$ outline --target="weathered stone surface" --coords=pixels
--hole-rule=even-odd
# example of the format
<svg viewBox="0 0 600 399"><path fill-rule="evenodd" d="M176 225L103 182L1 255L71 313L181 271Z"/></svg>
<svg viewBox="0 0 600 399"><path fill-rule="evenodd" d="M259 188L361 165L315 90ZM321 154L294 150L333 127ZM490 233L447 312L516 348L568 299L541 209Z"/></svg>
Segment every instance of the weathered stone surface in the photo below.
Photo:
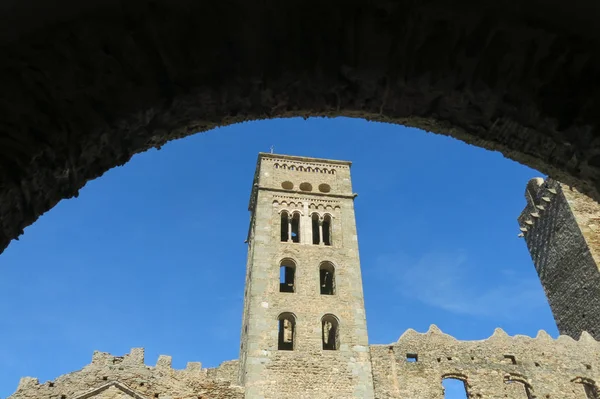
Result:
<svg viewBox="0 0 600 399"><path fill-rule="evenodd" d="M546 294L559 330L563 334L578 338L582 331L588 331L596 340L600 338L600 206L597 202L573 189L554 180L537 178L529 181L525 194L528 204L519 217L519 224Z"/></svg>
<svg viewBox="0 0 600 399"><path fill-rule="evenodd" d="M240 360L240 383L245 386L247 398L288 399L303 398L339 398L373 399L373 389L354 209L354 195L351 181L350 162L261 153L258 160L250 202L251 223L248 241L249 250ZM295 321L294 331L290 333L293 350L279 350L278 345L278 321L282 314L289 314ZM335 350L324 349L322 319L329 315L338 323ZM280 277L280 265L290 265L294 274L292 292L281 292ZM321 292L321 266L330 264L335 288L331 294ZM298 223L297 243L290 234L282 239L282 225L286 234L295 232L288 220L294 215ZM331 233L327 242L324 238L326 231ZM326 220L332 223L327 227Z"/></svg>
<svg viewBox="0 0 600 399"><path fill-rule="evenodd" d="M376 399L444 399L442 383L443 378L455 378L465 382L469 398L502 398L519 399L536 398L577 399L594 398L585 394L585 382L592 386L599 380L600 344L585 332L578 342L567 336L561 336L555 341L542 331L534 338L519 336L510 337L498 328L489 339L480 341L460 341L443 333L433 325L428 332L421 334L408 329L395 344L387 345L371 345L371 355L376 395ZM417 362L407 361L409 356L417 356Z"/></svg>
<svg viewBox="0 0 600 399"><path fill-rule="evenodd" d="M421 334L408 329L397 342L387 345L371 345L369 348L376 399L443 399L443 378L454 378L464 381L469 398L492 399L508 398L591 399L596 397L586 395L586 385L591 393L600 379L600 343L584 332L578 341L563 335L555 340L541 330L535 338L523 336L510 337L498 328L489 339L478 341L458 341L432 325L428 332ZM211 374L218 374L223 365L216 369L203 369L192 373L188 371L146 366L138 361L128 361L130 355L118 357L96 351L93 362L81 370L41 384L35 379L27 377L22 379L18 390L7 399L82 399L86 398L105 399L176 399L239 399L245 397L243 388L231 384L228 380L210 378ZM349 398L342 389L340 394L332 396L331 392L316 389L309 396L299 393L296 397L302 399ZM318 356L306 359L297 378L311 379L310 366L328 361ZM272 389L276 390L279 384L294 385L296 381L292 379L287 381L272 381ZM226 362L225 368L237 369L236 361ZM294 367L292 362L280 366ZM246 398L259 398L264 396L254 395ZM323 380L327 381L327 375L320 375ZM416 357L416 361L409 361L409 357Z"/></svg>
<svg viewBox="0 0 600 399"><path fill-rule="evenodd" d="M469 0L416 2L408 0L271 2L166 0L117 2L113 0L79 2L58 0L49 5L39 0L8 1L0 5L1 85L0 113L0 250L22 233L23 229L62 199L72 197L88 181L129 160L133 154L189 134L244 120L294 116L344 115L415 126L495 150L600 198L599 123L600 31L596 27L600 12L594 0L548 1Z"/></svg>

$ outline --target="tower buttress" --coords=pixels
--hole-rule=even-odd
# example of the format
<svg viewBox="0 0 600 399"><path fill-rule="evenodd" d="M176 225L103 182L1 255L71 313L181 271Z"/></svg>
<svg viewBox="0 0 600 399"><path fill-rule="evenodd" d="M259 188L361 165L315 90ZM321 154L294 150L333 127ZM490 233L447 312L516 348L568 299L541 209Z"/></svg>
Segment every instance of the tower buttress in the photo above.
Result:
<svg viewBox="0 0 600 399"><path fill-rule="evenodd" d="M600 249L600 205L590 198L552 179L535 178L528 182L525 194L527 205L518 219L520 227L551 308L560 333L579 339L581 332L588 331L595 339L600 340Z"/></svg>
<svg viewBox="0 0 600 399"><path fill-rule="evenodd" d="M248 240L248 253L246 287L240 354L240 383L244 385L247 398L374 398L354 208L354 197L350 176L351 162L259 153L249 207L251 218Z"/></svg>

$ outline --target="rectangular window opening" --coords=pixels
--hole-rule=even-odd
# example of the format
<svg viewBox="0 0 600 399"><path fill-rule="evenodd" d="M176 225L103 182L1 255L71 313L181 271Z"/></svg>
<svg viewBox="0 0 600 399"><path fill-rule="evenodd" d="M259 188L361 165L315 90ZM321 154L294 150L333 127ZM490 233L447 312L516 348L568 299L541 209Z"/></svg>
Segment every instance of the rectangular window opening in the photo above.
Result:
<svg viewBox="0 0 600 399"><path fill-rule="evenodd" d="M418 356L417 354L409 353L407 355L406 353L406 358L407 362L417 362L418 360Z"/></svg>

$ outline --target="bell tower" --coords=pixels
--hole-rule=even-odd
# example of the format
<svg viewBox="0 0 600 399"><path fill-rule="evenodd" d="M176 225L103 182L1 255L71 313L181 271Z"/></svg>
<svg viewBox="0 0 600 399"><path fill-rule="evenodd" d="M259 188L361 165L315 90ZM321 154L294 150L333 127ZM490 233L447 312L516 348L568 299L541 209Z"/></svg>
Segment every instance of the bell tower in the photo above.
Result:
<svg viewBox="0 0 600 399"><path fill-rule="evenodd" d="M350 174L351 162L263 153L259 153L249 206L251 217L248 239L248 255L240 356L240 383L245 386L246 398L290 399L305 398L374 398L354 208L354 202Z"/></svg>

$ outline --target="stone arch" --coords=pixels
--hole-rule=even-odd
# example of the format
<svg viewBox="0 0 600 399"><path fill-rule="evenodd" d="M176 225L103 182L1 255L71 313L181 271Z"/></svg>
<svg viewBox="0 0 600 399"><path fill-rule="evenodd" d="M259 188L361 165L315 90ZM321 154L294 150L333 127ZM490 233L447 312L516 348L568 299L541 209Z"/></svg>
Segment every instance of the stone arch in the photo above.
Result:
<svg viewBox="0 0 600 399"><path fill-rule="evenodd" d="M587 399L600 399L600 390L598 386L594 380L589 378L583 377L577 377L573 379L570 382L582 385L583 391L585 394Z"/></svg>
<svg viewBox="0 0 600 399"><path fill-rule="evenodd" d="M526 395L527 399L535 399L533 386L528 382L527 378L520 374L514 373L510 373L505 375L504 376L503 380L506 386L506 384L516 383L522 385L524 391Z"/></svg>
<svg viewBox="0 0 600 399"><path fill-rule="evenodd" d="M446 380L451 380L460 381L462 384L464 388L464 393L466 398L470 398L470 394L469 390L470 386L468 382L468 378L465 374L452 372L453 373L446 373L441 376L441 380L442 390L445 391L444 382Z"/></svg>
<svg viewBox="0 0 600 399"><path fill-rule="evenodd" d="M574 9L569 2L551 2L540 8L534 0L524 0L518 9L507 9L503 2L434 1L416 2L405 0L389 3L364 1L320 3L312 0L292 4L284 2L271 5L233 0L226 3L180 0L169 2L109 2L63 3L47 13L39 13L38 0L24 0L4 12L4 28L0 34L5 56L0 61L0 86L12 96L0 102L0 136L3 142L0 163L0 250L61 199L75 197L82 186L111 168L126 163L133 155L172 140L220 126L254 119L296 116L351 116L417 127L456 138L501 153L600 199L600 152L598 102L600 87L590 84L600 75L600 35L594 27L599 16L583 7ZM102 12L86 13L98 4Z"/></svg>

